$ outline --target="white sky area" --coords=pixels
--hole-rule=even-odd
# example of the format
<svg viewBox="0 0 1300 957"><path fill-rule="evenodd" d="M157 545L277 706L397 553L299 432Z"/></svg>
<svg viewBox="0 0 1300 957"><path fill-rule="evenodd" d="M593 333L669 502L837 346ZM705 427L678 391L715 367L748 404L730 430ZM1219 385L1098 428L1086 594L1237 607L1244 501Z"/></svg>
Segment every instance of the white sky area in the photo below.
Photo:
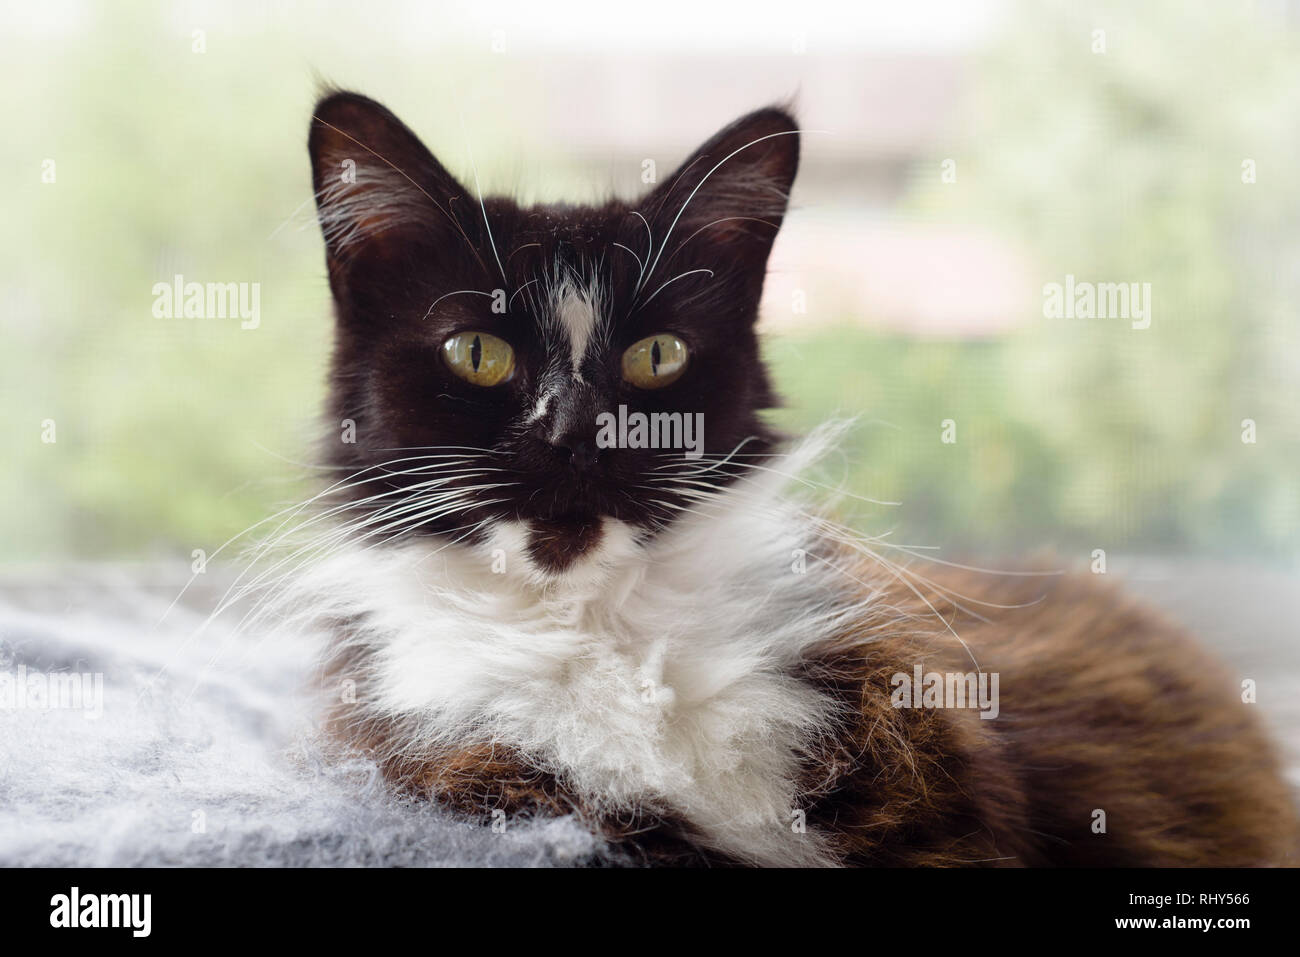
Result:
<svg viewBox="0 0 1300 957"><path fill-rule="evenodd" d="M400 0L351 4L309 3L299 0L245 0L239 3L193 0L169 5L166 15L179 27L225 24L237 30L266 26L271 23L321 30L358 20L390 33L394 46L426 44L432 39L486 37L499 30L512 47L589 52L686 53L787 53L794 37L806 34L809 53L851 50L932 53L965 51L978 45L998 23L1006 6L1003 0L930 0L849 2L845 0L756 0L747 3L670 0L643 3L608 0L456 0L448 4ZM21 36L77 32L96 18L91 0L3 0L0 7L9 26Z"/></svg>
<svg viewBox="0 0 1300 957"><path fill-rule="evenodd" d="M614 47L684 52L714 49L749 49L759 52L787 48L793 35L804 32L817 47L940 51L961 50L978 43L991 27L1002 4L993 0L923 0L851 3L846 0L761 0L745 3L711 3L689 0L647 3L574 0L541 3L536 0L456 0L461 21L487 29L516 28L548 46L600 51Z"/></svg>

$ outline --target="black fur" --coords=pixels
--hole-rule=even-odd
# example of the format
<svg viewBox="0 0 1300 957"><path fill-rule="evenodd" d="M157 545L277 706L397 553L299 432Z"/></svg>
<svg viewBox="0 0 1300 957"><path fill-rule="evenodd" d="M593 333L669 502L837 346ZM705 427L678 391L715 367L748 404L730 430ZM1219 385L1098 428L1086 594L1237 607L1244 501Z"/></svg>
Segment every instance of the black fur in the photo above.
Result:
<svg viewBox="0 0 1300 957"><path fill-rule="evenodd" d="M339 241L340 230L326 228L328 273L338 313L329 405L332 418L356 422L356 443L330 442L328 463L362 473L363 483L347 492L354 499L409 487L429 475L393 475L404 466L379 466L423 450L460 448L513 485L480 495L480 504L416 527L398 526L393 534L446 534L505 517L546 524L545 540L532 543L537 561L558 569L588 546L593 519L611 515L649 532L672 520L675 496L638 490L671 453L646 449L593 449L597 414L625 405L629 411L704 413L704 455L725 456L740 444L748 462L768 451L774 439L758 413L774 403L754 329L767 261L799 162L798 128L789 113L775 107L751 113L716 134L637 204L520 206L506 197L480 198L451 175L398 119L378 103L353 93L335 92L318 102L308 141L322 226L339 226L326 200L349 159L364 183L366 171L385 173L392 195L367 194L375 212L352 224L354 242ZM565 273L600 283L608 333L593 336L579 373L541 381L549 360L570 354L568 338L548 314L544 280ZM456 377L440 359L446 337L465 330L488 331L513 345L517 366L511 381L488 389ZM620 361L625 349L643 336L674 333L691 349L686 373L661 390L643 391L622 380ZM521 428L543 386L556 391L543 422ZM491 296L457 291L504 292L509 308L505 315L493 313ZM710 471L709 482L731 481L732 469ZM633 296L644 270L639 300Z"/></svg>

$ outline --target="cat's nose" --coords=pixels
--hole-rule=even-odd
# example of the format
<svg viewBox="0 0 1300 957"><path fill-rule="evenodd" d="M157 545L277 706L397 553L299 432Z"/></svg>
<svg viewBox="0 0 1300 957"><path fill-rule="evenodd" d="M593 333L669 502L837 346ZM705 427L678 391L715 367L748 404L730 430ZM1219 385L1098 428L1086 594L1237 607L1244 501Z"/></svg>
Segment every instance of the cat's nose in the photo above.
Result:
<svg viewBox="0 0 1300 957"><path fill-rule="evenodd" d="M593 437L584 433L571 432L548 440L551 444L568 464L580 471L587 470L599 460L599 450Z"/></svg>
<svg viewBox="0 0 1300 957"><path fill-rule="evenodd" d="M590 470L601 456L597 445L594 409L600 407L599 399L588 385L566 388L556 396L552 403L549 420L538 423L538 435L555 450L557 461L580 472Z"/></svg>

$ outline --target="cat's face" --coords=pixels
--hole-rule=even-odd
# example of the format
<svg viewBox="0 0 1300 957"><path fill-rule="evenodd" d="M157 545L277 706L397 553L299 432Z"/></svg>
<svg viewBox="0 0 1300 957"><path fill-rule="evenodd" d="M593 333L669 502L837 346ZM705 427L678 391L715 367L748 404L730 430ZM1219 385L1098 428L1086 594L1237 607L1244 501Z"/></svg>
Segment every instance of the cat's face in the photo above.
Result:
<svg viewBox="0 0 1300 957"><path fill-rule="evenodd" d="M522 208L507 198L485 198L455 180L402 123L381 105L355 94L336 93L317 104L308 144L338 322L329 407L337 429L327 457L350 481L346 517L375 540L417 534L485 541L505 527L522 537L526 554L541 572L562 572L612 534L651 535L686 511L768 451L773 438L758 413L773 402L753 331L767 260L797 167L799 139L791 116L774 108L750 114L720 132L636 203Z"/></svg>

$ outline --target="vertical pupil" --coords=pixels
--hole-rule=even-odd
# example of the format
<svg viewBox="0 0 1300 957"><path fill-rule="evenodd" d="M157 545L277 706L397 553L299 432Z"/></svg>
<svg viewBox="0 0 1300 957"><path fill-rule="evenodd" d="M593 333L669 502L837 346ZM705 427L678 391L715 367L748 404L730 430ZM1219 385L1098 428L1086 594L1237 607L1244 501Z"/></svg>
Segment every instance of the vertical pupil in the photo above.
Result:
<svg viewBox="0 0 1300 957"><path fill-rule="evenodd" d="M652 375L657 376L657 372L661 361L661 352L659 344L656 339L652 345L651 354L651 359Z"/></svg>
<svg viewBox="0 0 1300 957"><path fill-rule="evenodd" d="M482 354L482 349L480 337L476 335L471 345L470 356L474 372L478 372Z"/></svg>

